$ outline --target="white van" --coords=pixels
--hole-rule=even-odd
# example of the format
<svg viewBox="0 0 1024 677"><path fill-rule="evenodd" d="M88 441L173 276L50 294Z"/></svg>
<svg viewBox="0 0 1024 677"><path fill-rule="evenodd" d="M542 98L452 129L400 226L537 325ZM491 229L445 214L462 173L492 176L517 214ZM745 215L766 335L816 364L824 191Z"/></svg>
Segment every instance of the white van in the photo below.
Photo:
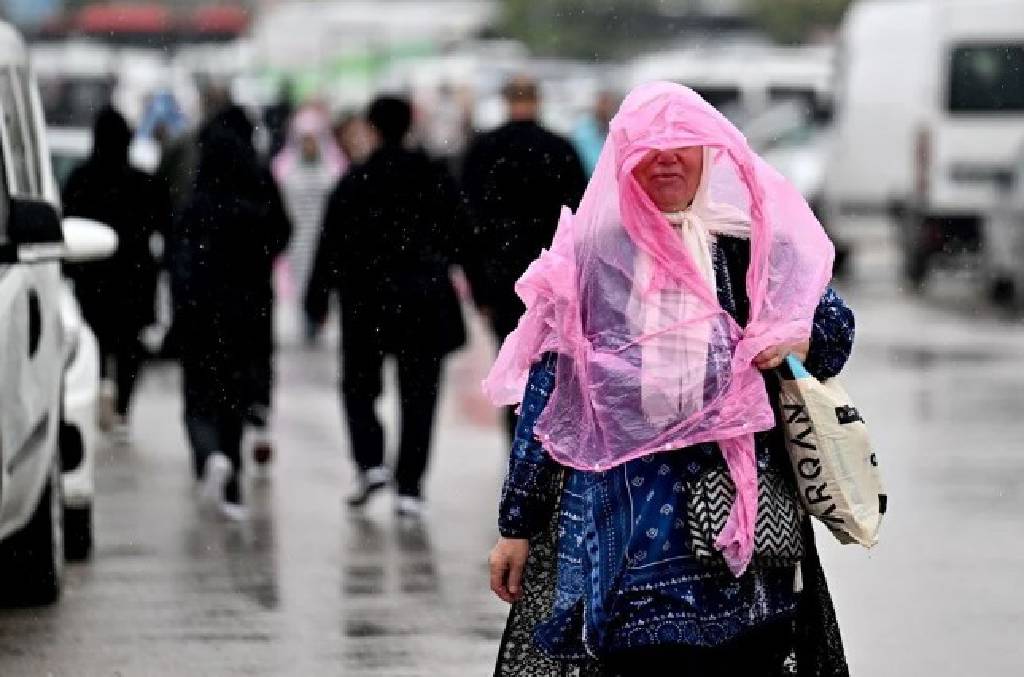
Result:
<svg viewBox="0 0 1024 677"><path fill-rule="evenodd" d="M998 177L1005 172L1024 136L1024 3L1019 0L862 0L851 7L840 30L836 88L836 130L827 167L824 197L830 217L851 211L888 209L898 217L906 274L910 281L920 285L933 262L977 255L983 246L982 216L996 200Z"/></svg>
<svg viewBox="0 0 1024 677"><path fill-rule="evenodd" d="M59 199L46 146L42 111L35 81L29 69L25 47L16 30L0 22L0 542L0 599L21 602L50 602L60 593L64 556L61 432L68 364L74 361L76 347L60 312L65 290L59 263L62 258L81 260L109 255L116 246L116 236L109 228L77 218L61 222Z"/></svg>

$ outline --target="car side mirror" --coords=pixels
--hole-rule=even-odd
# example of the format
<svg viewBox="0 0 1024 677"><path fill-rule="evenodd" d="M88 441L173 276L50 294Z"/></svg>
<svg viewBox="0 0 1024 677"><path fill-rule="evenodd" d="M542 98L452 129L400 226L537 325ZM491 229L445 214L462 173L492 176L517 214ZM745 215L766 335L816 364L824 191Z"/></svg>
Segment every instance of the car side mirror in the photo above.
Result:
<svg viewBox="0 0 1024 677"><path fill-rule="evenodd" d="M6 242L0 243L0 263L37 263L62 260L80 262L104 258L111 255L117 248L117 235L112 229L95 221L74 217L62 221L56 207L48 201L36 199L12 198L9 202L9 209Z"/></svg>
<svg viewBox="0 0 1024 677"><path fill-rule="evenodd" d="M80 217L64 217L62 224L64 240L64 252L62 258L67 262L78 263L98 260L110 257L116 252L119 243L117 233L110 227L97 221Z"/></svg>
<svg viewBox="0 0 1024 677"><path fill-rule="evenodd" d="M11 198L8 203L7 239L0 247L0 263L28 263L60 259L64 251L63 235L60 217L55 206L44 200L24 198Z"/></svg>

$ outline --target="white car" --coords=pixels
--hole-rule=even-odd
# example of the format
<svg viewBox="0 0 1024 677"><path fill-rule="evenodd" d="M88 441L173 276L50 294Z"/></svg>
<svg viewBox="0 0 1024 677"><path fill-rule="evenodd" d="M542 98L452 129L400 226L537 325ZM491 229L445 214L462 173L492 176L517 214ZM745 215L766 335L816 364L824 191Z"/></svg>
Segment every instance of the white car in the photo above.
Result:
<svg viewBox="0 0 1024 677"><path fill-rule="evenodd" d="M0 171L4 172L0 187L0 315L5 319L0 326L0 599L22 603L47 603L59 597L64 561L64 525L61 434L68 374L65 367L74 362L74 347L61 313L64 284L59 266L62 257L79 261L107 256L116 248L116 235L107 227L80 219L60 219L58 192L51 168L37 87L29 68L24 43L14 28L0 22Z"/></svg>
<svg viewBox="0 0 1024 677"><path fill-rule="evenodd" d="M63 468L65 555L70 560L85 559L89 554L93 543L92 524L95 455L100 438L99 430L101 379L99 346L95 336L83 317L70 282L64 281L61 297L61 317L71 349L65 368L64 412L60 440ZM89 128L69 127L49 127L46 133L53 173L58 184L63 186L74 169L89 156L92 146L92 132Z"/></svg>
<svg viewBox="0 0 1024 677"><path fill-rule="evenodd" d="M99 438L98 424L100 401L100 353L97 339L83 318L70 284L66 280L61 288L60 317L68 350L64 370L63 412L59 440L62 462L65 554L68 560L85 559L89 554L93 544L92 513L94 493L94 468L97 445Z"/></svg>

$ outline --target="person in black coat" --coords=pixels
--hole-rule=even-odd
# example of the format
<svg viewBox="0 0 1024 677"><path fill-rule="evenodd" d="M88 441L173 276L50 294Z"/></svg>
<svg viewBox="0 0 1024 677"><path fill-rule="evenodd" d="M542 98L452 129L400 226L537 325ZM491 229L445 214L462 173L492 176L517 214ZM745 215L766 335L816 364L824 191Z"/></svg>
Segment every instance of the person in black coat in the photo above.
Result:
<svg viewBox="0 0 1024 677"><path fill-rule="evenodd" d="M475 303L488 320L499 343L514 329L525 308L513 289L515 283L543 248L550 246L562 206L576 208L586 186L587 179L580 159L569 141L545 129L537 122L540 104L537 83L525 77L515 77L507 83L503 92L508 108L509 122L477 138L468 151L463 172L463 186L473 217L474 233L472 255L466 257L466 273L472 288ZM516 416L510 407L507 418L510 437L514 432Z"/></svg>
<svg viewBox="0 0 1024 677"><path fill-rule="evenodd" d="M265 385L262 377L254 379L254 368L268 365L271 347L272 263L288 237L269 202L261 168L252 149L234 127L235 119L214 118L199 135L199 160L195 187L171 234L170 257L175 315L183 374L186 428L192 449L196 475L203 480L202 495L210 503L218 502L226 517L243 516L240 481L242 432L256 395Z"/></svg>
<svg viewBox="0 0 1024 677"><path fill-rule="evenodd" d="M402 147L411 123L411 106L402 99L381 97L370 106L367 117L380 140L380 147L363 163L350 169L329 198L320 242L306 296L306 309L312 319L325 317L330 291L338 290L341 304L342 397L360 480L348 503L358 507L386 483L383 430L373 407L382 390L381 371L385 355L397 358L402 426L395 478L399 513L417 515L422 507L422 480L427 464L443 356L464 344L465 332L457 295L449 277L449 267L456 260L463 223L460 195L449 172L422 153Z"/></svg>
<svg viewBox="0 0 1024 677"><path fill-rule="evenodd" d="M117 427L124 433L132 394L145 351L139 339L140 330L154 322L154 304L158 267L151 248L151 240L155 233L165 234L170 220L170 197L148 175L131 167L127 158L132 132L124 117L109 105L98 113L94 126L93 150L89 158L72 172L64 189L63 202L66 215L96 219L118 232L119 247L111 259L84 265L68 265L67 271L74 281L75 291L85 319L97 336L101 353L101 371L106 378L112 366L116 384L115 412Z"/></svg>
<svg viewBox="0 0 1024 677"><path fill-rule="evenodd" d="M292 232L292 227L276 182L267 167L260 161L253 142L254 127L249 117L240 106L229 104L210 118L199 135L209 134L216 130L232 135L241 143L246 165L254 172L251 200L259 205L262 216L258 254L252 261L258 273L253 276L249 299L253 309L249 353L251 360L247 370L249 387L249 403L246 409L246 422L250 427L253 459L260 468L269 464L272 456L272 443L269 432L269 423L274 375L273 358L275 347L273 332L273 318L274 298L272 269L274 263L288 245Z"/></svg>

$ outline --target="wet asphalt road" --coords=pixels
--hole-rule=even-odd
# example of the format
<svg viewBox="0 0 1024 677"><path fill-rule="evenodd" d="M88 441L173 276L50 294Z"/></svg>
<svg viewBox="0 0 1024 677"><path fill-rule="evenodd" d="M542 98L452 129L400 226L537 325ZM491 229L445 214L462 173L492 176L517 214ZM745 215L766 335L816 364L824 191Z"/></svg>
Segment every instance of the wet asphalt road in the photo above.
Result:
<svg viewBox="0 0 1024 677"><path fill-rule="evenodd" d="M476 387L491 350L477 324L472 347L450 360L428 488L430 513L421 525L402 524L392 516L390 497L381 497L360 517L343 508L341 498L352 476L335 389L335 354L330 346L313 351L286 344L280 359L276 425L280 453L271 480L251 484L252 519L236 526L202 514L195 505L182 427L176 372L168 367L151 369L145 377L134 414L132 444L102 447L97 470L96 549L91 561L70 566L63 600L49 609L0 610L0 675L291 675L482 676L490 673L506 610L487 591L485 556L495 536L495 504L503 466L502 437ZM892 498L881 545L869 552L820 537L854 677L1024 675L1024 584L1024 323L979 304L970 279L938 284L922 298L899 291L882 230L858 253L858 280L842 289L858 315L858 340L845 382L871 426ZM391 395L381 402L382 412L393 421L396 403Z"/></svg>

